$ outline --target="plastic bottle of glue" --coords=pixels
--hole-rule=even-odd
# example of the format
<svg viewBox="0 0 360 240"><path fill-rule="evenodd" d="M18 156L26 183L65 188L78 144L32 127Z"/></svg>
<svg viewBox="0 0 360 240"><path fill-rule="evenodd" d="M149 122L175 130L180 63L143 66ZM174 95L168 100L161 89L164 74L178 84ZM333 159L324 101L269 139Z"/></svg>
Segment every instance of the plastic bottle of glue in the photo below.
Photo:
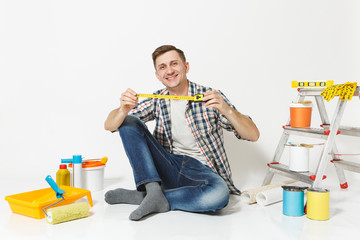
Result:
<svg viewBox="0 0 360 240"><path fill-rule="evenodd" d="M82 188L82 156L80 155L73 155L73 158L71 159L61 159L61 162L64 163L70 163L70 168L72 164L72 182L71 186L78 188Z"/></svg>
<svg viewBox="0 0 360 240"><path fill-rule="evenodd" d="M60 186L61 185L71 186L70 185L70 173L68 169L66 164L60 164L59 170L57 171L56 176L56 184Z"/></svg>
<svg viewBox="0 0 360 240"><path fill-rule="evenodd" d="M82 188L82 156L80 155L73 155L73 175L74 187L78 188Z"/></svg>

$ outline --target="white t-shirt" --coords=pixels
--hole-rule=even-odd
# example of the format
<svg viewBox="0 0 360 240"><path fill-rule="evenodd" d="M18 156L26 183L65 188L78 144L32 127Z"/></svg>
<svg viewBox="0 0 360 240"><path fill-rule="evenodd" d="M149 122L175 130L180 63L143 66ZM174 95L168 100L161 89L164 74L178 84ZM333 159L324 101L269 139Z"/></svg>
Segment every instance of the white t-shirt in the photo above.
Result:
<svg viewBox="0 0 360 240"><path fill-rule="evenodd" d="M206 159L204 155L200 151L190 127L187 122L185 113L188 101L186 100L171 100L171 127L173 143L173 153L177 154L186 155L194 158L206 165L208 164Z"/></svg>

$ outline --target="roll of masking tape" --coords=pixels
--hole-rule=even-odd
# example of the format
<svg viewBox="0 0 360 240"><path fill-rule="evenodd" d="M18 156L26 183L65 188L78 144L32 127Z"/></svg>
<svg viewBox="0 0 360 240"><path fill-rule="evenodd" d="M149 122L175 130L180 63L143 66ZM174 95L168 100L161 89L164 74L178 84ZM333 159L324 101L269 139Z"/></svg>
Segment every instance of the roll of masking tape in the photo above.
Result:
<svg viewBox="0 0 360 240"><path fill-rule="evenodd" d="M329 190L325 189L313 188L311 188L307 190L307 217L314 220L328 220L329 218L329 205L330 194Z"/></svg>

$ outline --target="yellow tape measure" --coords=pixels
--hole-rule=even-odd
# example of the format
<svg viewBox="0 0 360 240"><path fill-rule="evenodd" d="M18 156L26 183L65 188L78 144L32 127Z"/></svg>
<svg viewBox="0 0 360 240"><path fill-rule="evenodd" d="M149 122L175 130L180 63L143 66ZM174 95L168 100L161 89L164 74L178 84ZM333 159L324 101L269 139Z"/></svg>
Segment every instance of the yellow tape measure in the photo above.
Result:
<svg viewBox="0 0 360 240"><path fill-rule="evenodd" d="M327 81L320 81L306 82L292 81L292 88L305 87L328 87L333 85L334 83L334 81L333 80L329 80Z"/></svg>
<svg viewBox="0 0 360 240"><path fill-rule="evenodd" d="M137 97L147 98L151 98L168 99L183 100L198 101L202 101L203 97L203 94L197 94L194 96L184 96L166 95L162 95L144 94L137 94Z"/></svg>

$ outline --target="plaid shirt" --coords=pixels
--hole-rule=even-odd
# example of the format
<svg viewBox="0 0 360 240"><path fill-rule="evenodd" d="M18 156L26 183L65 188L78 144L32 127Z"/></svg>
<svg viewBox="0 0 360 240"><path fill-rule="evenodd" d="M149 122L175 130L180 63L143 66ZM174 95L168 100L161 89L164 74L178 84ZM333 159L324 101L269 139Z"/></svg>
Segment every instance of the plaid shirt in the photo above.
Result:
<svg viewBox="0 0 360 240"><path fill-rule="evenodd" d="M230 193L239 195L240 191L235 187L231 177L231 170L225 150L222 128L233 132L238 139L242 138L236 131L227 118L215 109L205 108L202 102L189 101L186 110L185 114L187 122L190 127L197 144L201 152L206 158L210 167L224 179L228 185ZM136 116L144 122L156 119L156 123L153 135L157 140L168 152L172 153L172 140L170 112L170 99L163 99L149 98L139 103L129 114ZM202 94L213 89L202 86L189 81L188 95L193 96L196 94ZM167 88L154 92L155 95L169 95ZM218 91L228 105L236 109L222 93Z"/></svg>

